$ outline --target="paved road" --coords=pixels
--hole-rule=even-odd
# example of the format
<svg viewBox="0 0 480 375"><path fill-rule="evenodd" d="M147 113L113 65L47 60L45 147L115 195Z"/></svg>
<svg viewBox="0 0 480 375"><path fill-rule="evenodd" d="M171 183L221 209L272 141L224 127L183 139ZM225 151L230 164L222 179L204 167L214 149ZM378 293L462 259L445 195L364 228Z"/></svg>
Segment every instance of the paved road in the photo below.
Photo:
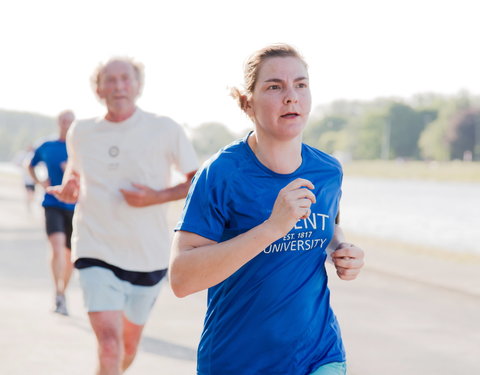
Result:
<svg viewBox="0 0 480 375"><path fill-rule="evenodd" d="M53 297L48 267L46 238L43 231L42 210L35 206L30 214L25 210L21 187L17 187L16 181L0 178L0 375L24 375L28 374L43 375L85 375L94 373L96 355L95 342L84 311L78 282L74 277L69 292L69 302L70 318L51 313ZM132 375L159 374L185 375L195 373L196 346L200 335L203 320L205 295L201 293L184 299L176 299L165 284L147 327L138 358L128 373Z"/></svg>
<svg viewBox="0 0 480 375"><path fill-rule="evenodd" d="M415 254L378 241L370 241L359 238L368 249L369 265L356 282L343 282L331 275L332 302L341 324L350 363L349 375L427 375L480 374L480 271L480 259L472 257L463 258L433 257L427 253ZM0 374L17 375L93 374L95 363L95 343L86 318L77 281L73 280L69 297L71 317L64 317L51 313L52 296L46 258L47 250L42 227L42 211L37 208L30 213L24 207L21 187L14 178L0 178ZM205 296L204 292L181 300L172 296L168 287L164 287L147 327L138 357L128 373L132 375L149 374L186 375L195 374L195 351L202 325Z"/></svg>

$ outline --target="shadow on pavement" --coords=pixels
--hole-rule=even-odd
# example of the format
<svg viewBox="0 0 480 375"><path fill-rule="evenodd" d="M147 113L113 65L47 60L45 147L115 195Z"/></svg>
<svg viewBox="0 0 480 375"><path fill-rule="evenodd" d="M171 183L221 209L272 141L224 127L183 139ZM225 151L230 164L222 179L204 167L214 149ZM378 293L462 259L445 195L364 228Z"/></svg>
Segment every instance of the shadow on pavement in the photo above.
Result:
<svg viewBox="0 0 480 375"><path fill-rule="evenodd" d="M191 361L196 362L196 351L188 347L175 344L154 337L144 336L141 343L141 350L149 353L173 358L175 359Z"/></svg>

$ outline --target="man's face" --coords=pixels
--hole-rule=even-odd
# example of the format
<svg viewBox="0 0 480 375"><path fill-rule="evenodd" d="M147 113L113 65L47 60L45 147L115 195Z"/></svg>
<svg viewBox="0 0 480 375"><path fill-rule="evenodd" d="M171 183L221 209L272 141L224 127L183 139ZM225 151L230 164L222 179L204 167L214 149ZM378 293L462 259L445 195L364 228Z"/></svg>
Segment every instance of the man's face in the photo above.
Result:
<svg viewBox="0 0 480 375"><path fill-rule="evenodd" d="M63 113L58 119L58 124L61 132L66 133L71 125L75 118L73 113L69 112L65 112L67 113Z"/></svg>
<svg viewBox="0 0 480 375"><path fill-rule="evenodd" d="M139 94L140 83L133 67L130 63L121 61L112 61L104 67L104 68L100 73L97 91L98 96L104 101L109 112L116 113L123 113L134 109L136 100Z"/></svg>

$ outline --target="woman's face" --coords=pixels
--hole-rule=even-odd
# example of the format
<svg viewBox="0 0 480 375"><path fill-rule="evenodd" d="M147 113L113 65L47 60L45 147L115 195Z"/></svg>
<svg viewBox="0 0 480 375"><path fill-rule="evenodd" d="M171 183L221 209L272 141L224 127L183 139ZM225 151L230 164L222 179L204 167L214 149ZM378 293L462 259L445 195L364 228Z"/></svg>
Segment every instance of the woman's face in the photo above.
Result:
<svg viewBox="0 0 480 375"><path fill-rule="evenodd" d="M307 122L311 107L311 95L309 85L307 68L301 60L295 57L273 57L264 61L260 67L255 88L248 102L247 113L254 122L256 131L283 141L295 138L300 136Z"/></svg>

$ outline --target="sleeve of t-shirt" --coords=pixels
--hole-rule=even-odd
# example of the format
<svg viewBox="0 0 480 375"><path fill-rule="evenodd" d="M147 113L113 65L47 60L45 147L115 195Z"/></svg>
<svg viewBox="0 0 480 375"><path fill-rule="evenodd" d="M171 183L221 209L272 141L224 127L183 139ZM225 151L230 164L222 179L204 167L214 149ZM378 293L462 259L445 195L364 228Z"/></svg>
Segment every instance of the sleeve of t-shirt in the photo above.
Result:
<svg viewBox="0 0 480 375"><path fill-rule="evenodd" d="M77 161L75 152L74 141L75 135L76 123L74 123L69 129L67 133L66 140L66 144L68 159L68 163L69 163L72 170L76 170L78 171Z"/></svg>
<svg viewBox="0 0 480 375"><path fill-rule="evenodd" d="M198 161L197 156L193 147L190 141L187 137L182 127L178 124L177 128L173 151L173 159L176 169L185 174L193 171L198 169Z"/></svg>
<svg viewBox="0 0 480 375"><path fill-rule="evenodd" d="M192 185L186 199L186 203L179 222L175 228L175 231L180 230L195 233L201 236L217 242L221 240L223 232L228 220L227 201L228 203L228 186L212 171L207 168L198 171L193 180Z"/></svg>
<svg viewBox="0 0 480 375"><path fill-rule="evenodd" d="M35 167L36 165L42 161L41 151L43 145L41 145L34 151L33 156L29 164L31 167Z"/></svg>

